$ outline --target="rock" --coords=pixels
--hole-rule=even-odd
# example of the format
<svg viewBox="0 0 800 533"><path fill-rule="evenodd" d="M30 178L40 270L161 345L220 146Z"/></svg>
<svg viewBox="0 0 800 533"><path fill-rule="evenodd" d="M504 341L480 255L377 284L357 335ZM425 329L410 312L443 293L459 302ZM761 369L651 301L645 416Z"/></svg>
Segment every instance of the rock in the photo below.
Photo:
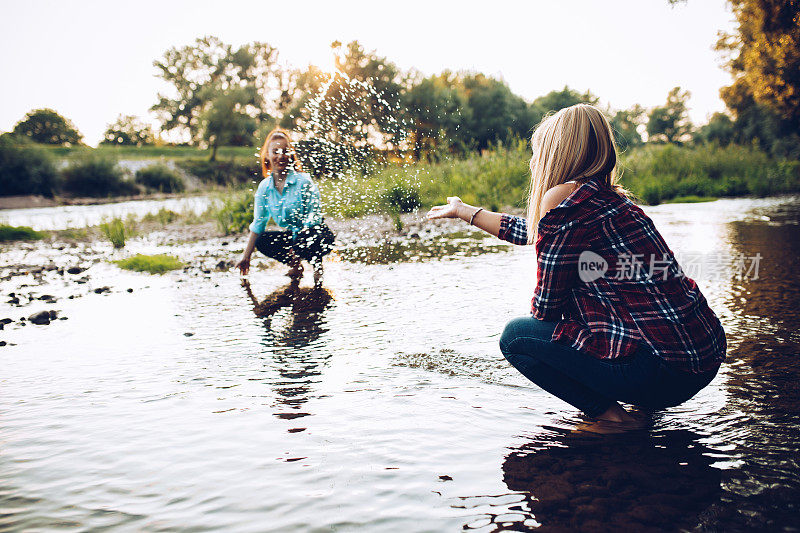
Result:
<svg viewBox="0 0 800 533"><path fill-rule="evenodd" d="M46 294L38 297L39 300L55 300L56 298L54 296Z"/></svg>
<svg viewBox="0 0 800 533"><path fill-rule="evenodd" d="M68 320L68 317L59 317L58 320Z"/></svg>
<svg viewBox="0 0 800 533"><path fill-rule="evenodd" d="M57 311L53 310L50 310L49 313L50 320L55 320L57 317Z"/></svg>
<svg viewBox="0 0 800 533"><path fill-rule="evenodd" d="M194 335L194 333L192 332L185 332L184 335L186 337L190 337Z"/></svg>
<svg viewBox="0 0 800 533"><path fill-rule="evenodd" d="M67 269L67 273L72 274L78 274L86 270L82 268L77 266L72 266Z"/></svg>
<svg viewBox="0 0 800 533"><path fill-rule="evenodd" d="M127 291L128 293L132 293L133 291L133 289L132 288L128 288Z"/></svg>
<svg viewBox="0 0 800 533"><path fill-rule="evenodd" d="M0 341L0 346L5 346L7 345L6 341Z"/></svg>
<svg viewBox="0 0 800 533"><path fill-rule="evenodd" d="M111 290L111 288L107 286L105 286L103 287L95 288L93 292L97 294L105 293L109 293Z"/></svg>
<svg viewBox="0 0 800 533"><path fill-rule="evenodd" d="M0 319L0 323L5 324L7 324L13 322L13 319L7 318L2 318L4 319Z"/></svg>
<svg viewBox="0 0 800 533"><path fill-rule="evenodd" d="M20 302L19 298L15 297L13 297L9 299L7 303L12 304L19 304Z"/></svg>
<svg viewBox="0 0 800 533"><path fill-rule="evenodd" d="M48 325L51 319L50 312L46 311L40 311L29 316L28 319L31 323L39 325Z"/></svg>

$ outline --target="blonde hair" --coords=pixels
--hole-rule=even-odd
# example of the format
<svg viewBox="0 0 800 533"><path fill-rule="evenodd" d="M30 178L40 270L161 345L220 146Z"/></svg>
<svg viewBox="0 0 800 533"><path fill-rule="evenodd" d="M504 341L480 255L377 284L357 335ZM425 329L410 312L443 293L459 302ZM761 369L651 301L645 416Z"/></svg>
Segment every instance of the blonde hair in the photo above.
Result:
<svg viewBox="0 0 800 533"><path fill-rule="evenodd" d="M281 128L276 128L269 132L263 145L260 152L260 161L263 178L269 178L271 174L270 166L267 157L270 142L278 138L285 139L296 171L302 171L302 166L292 143L289 132Z"/></svg>
<svg viewBox="0 0 800 533"><path fill-rule="evenodd" d="M528 230L528 243L535 243L538 223L542 216L541 203L545 193L554 186L573 180L579 185L591 177L600 176L602 185L628 198L631 194L618 183L616 146L610 124L601 111L589 104L582 103L565 108L543 119L534 132L531 139L533 154L530 162L531 180L527 214Z"/></svg>

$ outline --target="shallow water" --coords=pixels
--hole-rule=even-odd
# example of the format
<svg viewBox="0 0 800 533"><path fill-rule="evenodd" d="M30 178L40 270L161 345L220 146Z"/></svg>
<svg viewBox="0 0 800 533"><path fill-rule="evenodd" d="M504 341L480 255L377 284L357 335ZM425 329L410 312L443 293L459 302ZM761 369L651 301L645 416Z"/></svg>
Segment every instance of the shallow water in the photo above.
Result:
<svg viewBox="0 0 800 533"><path fill-rule="evenodd" d="M785 197L756 200L744 199L646 208L674 251L687 258L701 254L705 268L694 277L727 329L729 356L713 383L684 405L656 413L649 429L620 436L588 437L573 432L580 419L573 409L525 381L501 356L496 342L506 320L526 313L534 283L533 250L463 237L457 249L423 239L385 248L392 260L375 251L342 252L326 266L326 295L303 294L302 304L283 308L286 279L278 268L256 270L249 276L256 309L237 275L224 272L173 272L162 277L122 272L105 263L93 264L88 282L77 286L54 274L43 277L48 285L24 289L61 295L55 307L69 319L44 326L9 324L0 335L11 344L0 349L0 530L92 530L366 531L544 530L796 530L800 485L797 451L800 446L799 342L800 198ZM761 254L758 278L735 276L731 267L737 257ZM0 315L16 319L40 308L2 304ZM197 256L208 251L190 244L173 248L180 255ZM94 294L93 287L111 285L111 293ZM47 251L31 250L25 256L30 262ZM492 253L474 253L485 242Z"/></svg>
<svg viewBox="0 0 800 533"><path fill-rule="evenodd" d="M149 214L157 213L161 209L167 209L177 212L188 212L199 214L206 210L211 201L208 197L200 196L154 200L140 200L93 205L80 205L0 210L0 222L16 226L29 226L36 230L61 230L69 228L80 228L99 224L105 220L115 217L123 218L129 215L139 217Z"/></svg>

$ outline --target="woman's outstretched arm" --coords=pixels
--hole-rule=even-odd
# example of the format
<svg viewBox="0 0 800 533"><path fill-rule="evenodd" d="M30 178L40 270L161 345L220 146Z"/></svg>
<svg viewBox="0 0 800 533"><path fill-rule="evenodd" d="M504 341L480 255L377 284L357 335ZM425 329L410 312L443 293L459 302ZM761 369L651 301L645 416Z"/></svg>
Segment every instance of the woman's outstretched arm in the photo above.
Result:
<svg viewBox="0 0 800 533"><path fill-rule="evenodd" d="M457 197L447 197L447 205L434 206L427 215L427 219L450 218L459 218L467 222L472 221L473 225L497 237L500 231L503 214L468 205L463 202Z"/></svg>

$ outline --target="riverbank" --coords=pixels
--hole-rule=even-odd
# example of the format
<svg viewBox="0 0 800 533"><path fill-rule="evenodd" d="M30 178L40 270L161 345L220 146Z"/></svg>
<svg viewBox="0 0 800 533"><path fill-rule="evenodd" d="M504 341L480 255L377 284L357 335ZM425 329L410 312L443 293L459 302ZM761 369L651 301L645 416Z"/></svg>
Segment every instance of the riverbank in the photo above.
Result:
<svg viewBox="0 0 800 533"><path fill-rule="evenodd" d="M531 155L528 143L522 140L460 157L444 154L423 161L382 164L377 161L362 162L338 176L315 176L329 213L351 217L387 210L387 203L406 203L410 206L429 207L443 202L447 196L457 194L466 202L496 210L508 206L521 207L528 189L530 177L529 162ZM754 146L740 146L648 144L621 153L618 165L621 183L643 204L653 205L673 201L699 201L721 197L763 196L800 192L800 161L775 158ZM115 193L128 189L132 192L148 190L147 194L109 198L84 198L28 196L0 197L0 209L62 205L86 205L124 200L178 197L159 193L157 188L134 183L132 175L149 165L157 167L193 194L215 194L228 188L240 190L252 188L261 178L255 156L256 148L234 148L221 152L218 162L208 162L203 151L188 147L97 148L51 148L44 150L52 157L59 157L61 166L79 164L91 156L118 166L110 180L119 182ZM52 185L56 194L60 192L60 179L55 177ZM97 170L88 165L85 170L88 180ZM168 191L166 182L160 190Z"/></svg>

